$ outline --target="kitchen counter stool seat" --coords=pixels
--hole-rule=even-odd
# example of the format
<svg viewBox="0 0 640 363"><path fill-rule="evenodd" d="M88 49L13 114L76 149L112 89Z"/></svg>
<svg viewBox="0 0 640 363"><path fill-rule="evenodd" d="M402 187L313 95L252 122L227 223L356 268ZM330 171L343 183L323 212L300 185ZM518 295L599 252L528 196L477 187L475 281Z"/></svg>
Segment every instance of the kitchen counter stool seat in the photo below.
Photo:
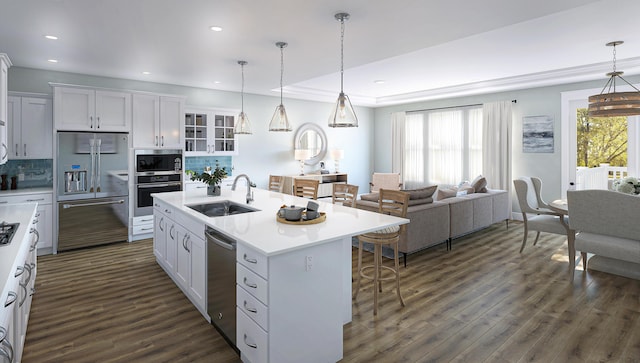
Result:
<svg viewBox="0 0 640 363"><path fill-rule="evenodd" d="M361 279L364 278L373 281L374 297L374 315L377 315L378 293L382 291L382 281L395 281L396 290L401 306L405 306L400 290L399 260L398 243L405 226L392 226L357 236L359 242L357 276L356 285L353 299L356 300L360 287ZM394 215L399 217L406 218L409 199L409 193L385 189L381 189L379 201L379 213ZM374 258L373 265L362 266L363 242L372 243L374 247ZM394 267L384 266L382 259L382 246L390 246L394 251ZM393 274L390 276L383 276L383 271L388 271ZM369 270L373 270L370 274Z"/></svg>

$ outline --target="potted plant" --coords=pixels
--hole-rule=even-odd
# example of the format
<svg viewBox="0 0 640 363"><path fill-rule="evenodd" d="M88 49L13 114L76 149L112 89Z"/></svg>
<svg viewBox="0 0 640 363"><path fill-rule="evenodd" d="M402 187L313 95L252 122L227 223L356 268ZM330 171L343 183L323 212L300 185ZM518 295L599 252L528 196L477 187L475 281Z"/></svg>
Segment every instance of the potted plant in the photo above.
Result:
<svg viewBox="0 0 640 363"><path fill-rule="evenodd" d="M198 173L192 170L186 170L185 173L190 176L190 181L199 181L203 182L207 184L207 194L214 196L221 196L221 182L227 175L225 167L220 168L217 163L214 171L206 170L201 173Z"/></svg>

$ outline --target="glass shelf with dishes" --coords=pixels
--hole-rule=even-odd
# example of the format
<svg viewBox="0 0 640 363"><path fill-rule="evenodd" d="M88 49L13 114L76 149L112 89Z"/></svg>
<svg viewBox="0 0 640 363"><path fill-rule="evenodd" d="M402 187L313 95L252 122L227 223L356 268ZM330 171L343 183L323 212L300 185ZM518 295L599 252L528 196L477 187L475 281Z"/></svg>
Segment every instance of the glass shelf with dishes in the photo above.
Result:
<svg viewBox="0 0 640 363"><path fill-rule="evenodd" d="M237 155L238 151L238 143L234 133L234 129L236 114L234 111L210 110L201 109L197 110L188 110L185 114L185 156L192 156L223 155Z"/></svg>

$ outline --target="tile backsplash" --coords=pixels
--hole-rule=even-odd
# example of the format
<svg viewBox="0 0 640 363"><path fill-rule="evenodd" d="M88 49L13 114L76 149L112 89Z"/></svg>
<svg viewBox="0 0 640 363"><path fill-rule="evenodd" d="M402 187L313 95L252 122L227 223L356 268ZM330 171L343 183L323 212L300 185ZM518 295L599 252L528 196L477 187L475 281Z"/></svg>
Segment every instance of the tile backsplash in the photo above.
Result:
<svg viewBox="0 0 640 363"><path fill-rule="evenodd" d="M0 175L7 175L8 183L10 189L10 181L11 177L17 177L17 188L20 189L40 187L52 187L53 175L52 171L53 159L26 159L24 160L9 160L4 165L0 165Z"/></svg>
<svg viewBox="0 0 640 363"><path fill-rule="evenodd" d="M205 167L210 166L213 170L218 164L221 168L224 167L227 172L228 176L232 176L233 173L232 156L204 156L200 157L185 157L185 170L192 170L196 172L200 173L204 171Z"/></svg>

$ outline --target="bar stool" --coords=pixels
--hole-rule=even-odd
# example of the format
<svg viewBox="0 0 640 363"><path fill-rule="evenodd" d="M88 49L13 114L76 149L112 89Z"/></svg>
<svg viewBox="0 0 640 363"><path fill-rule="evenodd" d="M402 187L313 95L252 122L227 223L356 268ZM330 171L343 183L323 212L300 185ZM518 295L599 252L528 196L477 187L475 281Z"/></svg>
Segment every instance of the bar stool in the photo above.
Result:
<svg viewBox="0 0 640 363"><path fill-rule="evenodd" d="M355 290L353 298L355 301L360 288L360 283L362 278L373 280L374 290L374 315L377 315L378 292L382 292L382 281L388 281L395 280L397 294L402 306L405 306L400 290L399 262L398 251L398 244L400 237L404 230L405 225L389 227L365 234L359 235L358 265L357 269L358 273ZM379 213L387 214L396 216L406 218L409 198L409 194L405 192L385 189L380 189L379 206ZM362 258L363 242L373 243L374 247L374 261L373 265L362 266ZM382 246L385 245L391 246L394 250L394 268L387 266L383 266L382 259ZM394 275L383 277L382 275L383 270L391 271ZM373 274L367 274L368 269L373 269Z"/></svg>
<svg viewBox="0 0 640 363"><path fill-rule="evenodd" d="M359 187L356 185L333 183L332 203L334 204L339 203L345 206L351 207L355 207L355 204L357 197Z"/></svg>

